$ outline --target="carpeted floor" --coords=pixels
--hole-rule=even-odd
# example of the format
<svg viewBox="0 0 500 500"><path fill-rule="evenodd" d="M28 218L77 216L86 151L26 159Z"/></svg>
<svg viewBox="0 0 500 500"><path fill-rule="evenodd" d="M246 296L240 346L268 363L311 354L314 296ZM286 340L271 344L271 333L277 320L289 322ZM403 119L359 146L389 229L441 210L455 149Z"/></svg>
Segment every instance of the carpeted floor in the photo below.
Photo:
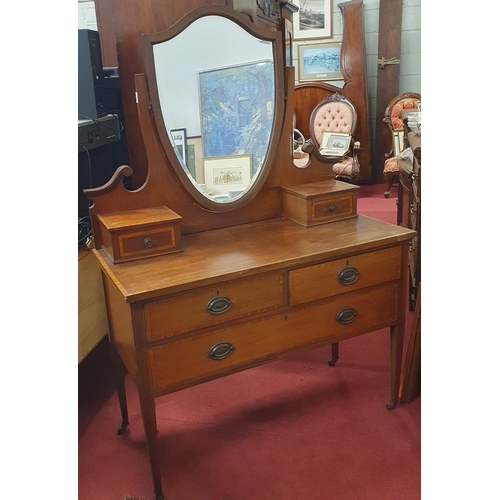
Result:
<svg viewBox="0 0 500 500"><path fill-rule="evenodd" d="M159 398L156 403L164 492L168 500L406 500L420 499L420 397L392 411L386 410L385 405L389 398L389 328L340 343L340 358L335 367L328 367L329 347L319 348ZM130 378L126 380L130 420L129 430L122 437L115 433L120 421L118 402L111 379L108 345L104 340L79 367L79 500L122 500L127 497L154 500L151 478L136 389ZM361 186L358 204L358 213L396 223L396 190L388 200L383 197L384 185ZM407 313L407 332L411 322L411 313Z"/></svg>

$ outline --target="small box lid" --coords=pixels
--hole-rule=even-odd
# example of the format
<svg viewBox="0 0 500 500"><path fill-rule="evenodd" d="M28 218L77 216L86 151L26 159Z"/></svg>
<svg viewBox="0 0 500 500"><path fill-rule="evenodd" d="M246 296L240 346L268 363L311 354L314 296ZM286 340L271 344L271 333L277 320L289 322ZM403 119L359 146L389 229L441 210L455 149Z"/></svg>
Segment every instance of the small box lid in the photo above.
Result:
<svg viewBox="0 0 500 500"><path fill-rule="evenodd" d="M182 217L172 210L165 206L153 207L133 210L98 214L98 218L108 230L119 229L125 227L129 227L170 222L182 221Z"/></svg>
<svg viewBox="0 0 500 500"><path fill-rule="evenodd" d="M328 179L328 180L287 187L282 187L283 191L307 199L327 195L343 193L359 190L359 186L332 179Z"/></svg>

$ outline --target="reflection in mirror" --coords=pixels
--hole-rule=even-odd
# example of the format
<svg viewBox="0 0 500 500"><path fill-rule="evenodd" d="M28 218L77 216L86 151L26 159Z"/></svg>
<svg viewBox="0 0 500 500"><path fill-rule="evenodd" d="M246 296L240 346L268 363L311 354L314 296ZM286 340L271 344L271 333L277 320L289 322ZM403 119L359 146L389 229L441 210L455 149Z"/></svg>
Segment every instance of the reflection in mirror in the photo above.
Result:
<svg viewBox="0 0 500 500"><path fill-rule="evenodd" d="M196 20L178 35L153 47L153 54L160 105L165 125L181 166L196 188L211 200L219 202L231 202L243 196L254 184L261 172L268 153L275 112L275 77L273 43L257 38L232 21L222 16L208 15Z"/></svg>

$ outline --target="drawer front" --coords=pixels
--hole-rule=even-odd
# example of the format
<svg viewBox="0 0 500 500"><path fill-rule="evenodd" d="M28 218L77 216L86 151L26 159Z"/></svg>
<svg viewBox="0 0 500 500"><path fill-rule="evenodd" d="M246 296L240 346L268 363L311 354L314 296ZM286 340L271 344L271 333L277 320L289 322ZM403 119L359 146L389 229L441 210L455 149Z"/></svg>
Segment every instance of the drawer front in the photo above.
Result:
<svg viewBox="0 0 500 500"><path fill-rule="evenodd" d="M274 273L243 280L236 282L223 283L217 286L183 294L145 304L148 341L154 341L161 340L193 330L212 326L249 315L268 311L283 306L284 302L283 282L282 273Z"/></svg>
<svg viewBox="0 0 500 500"><path fill-rule="evenodd" d="M163 253L175 250L178 244L176 236L176 232L174 226L167 226L140 230L134 232L118 233L116 236L117 245L118 249L118 253L115 257L118 262L121 259L130 259Z"/></svg>
<svg viewBox="0 0 500 500"><path fill-rule="evenodd" d="M152 380L155 393L165 393L221 376L228 372L233 372L276 359L285 353L306 345L319 345L348 338L393 324L397 321L397 299L398 283L389 283L379 287L353 292L316 305L297 308L286 313L252 321L230 328L225 328L154 347L149 350Z"/></svg>
<svg viewBox="0 0 500 500"><path fill-rule="evenodd" d="M351 193L350 195L335 197L319 201L312 201L311 206L311 219L312 223L318 223L327 222L339 219L343 219L349 216L356 216L356 209L353 202L354 197Z"/></svg>
<svg viewBox="0 0 500 500"><path fill-rule="evenodd" d="M300 304L355 290L364 287L397 279L400 277L401 265L401 245L391 248L336 260L334 261L289 271L289 297L290 305Z"/></svg>

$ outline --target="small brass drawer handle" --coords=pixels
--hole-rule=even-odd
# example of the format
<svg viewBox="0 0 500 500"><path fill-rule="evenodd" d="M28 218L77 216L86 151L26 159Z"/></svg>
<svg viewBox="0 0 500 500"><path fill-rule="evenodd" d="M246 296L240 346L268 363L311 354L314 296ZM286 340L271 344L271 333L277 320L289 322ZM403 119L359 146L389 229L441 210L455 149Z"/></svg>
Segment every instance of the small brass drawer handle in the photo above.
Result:
<svg viewBox="0 0 500 500"><path fill-rule="evenodd" d="M337 212L339 207L337 206L329 206L327 210L329 211L327 212L333 213Z"/></svg>
<svg viewBox="0 0 500 500"><path fill-rule="evenodd" d="M336 317L336 321L341 324L348 324L352 322L356 319L357 315L356 309L348 307L343 309L339 311Z"/></svg>
<svg viewBox="0 0 500 500"><path fill-rule="evenodd" d="M348 285L353 283L358 279L359 275L359 271L354 267L346 267L340 271L337 277L337 279L340 283L344 285Z"/></svg>
<svg viewBox="0 0 500 500"><path fill-rule="evenodd" d="M151 238L145 238L143 241L144 246L148 248L152 247L153 246L153 242Z"/></svg>
<svg viewBox="0 0 500 500"><path fill-rule="evenodd" d="M226 342L222 342L214 345L210 350L208 355L210 359L217 360L221 360L227 357L234 351L234 346L230 343Z"/></svg>
<svg viewBox="0 0 500 500"><path fill-rule="evenodd" d="M231 300L227 297L219 296L212 299L207 303L206 307L206 311L214 315L222 314L230 308L231 304Z"/></svg>

